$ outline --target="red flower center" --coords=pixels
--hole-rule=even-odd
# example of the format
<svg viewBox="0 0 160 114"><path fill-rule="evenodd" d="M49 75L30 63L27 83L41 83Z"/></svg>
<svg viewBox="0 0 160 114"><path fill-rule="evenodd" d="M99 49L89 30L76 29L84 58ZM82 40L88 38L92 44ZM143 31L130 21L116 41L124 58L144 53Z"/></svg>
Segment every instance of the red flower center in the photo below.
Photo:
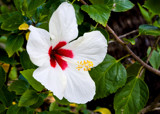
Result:
<svg viewBox="0 0 160 114"><path fill-rule="evenodd" d="M64 46L67 44L65 41L60 41L62 42L59 42L53 49L52 46L50 47L48 53L50 57L50 64L54 69L56 66L58 62L59 66L63 69L61 70L65 70L66 69L68 65L66 61L62 59L62 57L66 57L73 58L73 54L71 50L65 49L60 48Z"/></svg>

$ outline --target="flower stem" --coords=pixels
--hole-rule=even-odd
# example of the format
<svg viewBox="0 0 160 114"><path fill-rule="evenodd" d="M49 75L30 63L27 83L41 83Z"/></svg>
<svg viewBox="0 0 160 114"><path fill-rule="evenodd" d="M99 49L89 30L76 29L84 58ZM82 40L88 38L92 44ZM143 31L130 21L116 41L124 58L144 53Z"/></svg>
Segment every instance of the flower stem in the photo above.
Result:
<svg viewBox="0 0 160 114"><path fill-rule="evenodd" d="M73 0L71 4L73 5L73 3L77 0Z"/></svg>

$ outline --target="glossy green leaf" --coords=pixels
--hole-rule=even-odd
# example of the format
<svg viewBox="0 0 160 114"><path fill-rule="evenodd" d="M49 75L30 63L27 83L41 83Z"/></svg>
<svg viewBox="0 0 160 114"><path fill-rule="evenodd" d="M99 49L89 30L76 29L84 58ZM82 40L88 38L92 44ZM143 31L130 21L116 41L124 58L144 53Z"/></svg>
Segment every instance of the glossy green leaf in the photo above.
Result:
<svg viewBox="0 0 160 114"><path fill-rule="evenodd" d="M36 80L34 79L32 74L33 74L34 69L27 69L29 70L25 70L20 72L27 80L34 89L38 91L42 91L44 88L43 84L42 86L41 83L40 83Z"/></svg>
<svg viewBox="0 0 160 114"><path fill-rule="evenodd" d="M139 8L141 12L141 13L146 21L149 23L152 23L152 18L147 10L145 9L138 3Z"/></svg>
<svg viewBox="0 0 160 114"><path fill-rule="evenodd" d="M156 14L160 14L160 10L159 6L160 4L160 0L146 0L144 6L145 7L151 11L152 12Z"/></svg>
<svg viewBox="0 0 160 114"><path fill-rule="evenodd" d="M160 34L160 28L150 25L144 24L145 25L140 25L139 28L139 33L142 35L146 35L159 36Z"/></svg>
<svg viewBox="0 0 160 114"><path fill-rule="evenodd" d="M156 52L158 51L153 50L152 54L149 60L149 61L153 68L158 69L159 69L160 65L160 53ZM152 48L148 48L147 53L148 57L149 56L151 49Z"/></svg>
<svg viewBox="0 0 160 114"><path fill-rule="evenodd" d="M9 59L8 55L5 50L4 50L0 48L0 52L1 54L0 58L0 62L5 63L12 64L16 64L17 63L11 56Z"/></svg>
<svg viewBox="0 0 160 114"><path fill-rule="evenodd" d="M18 29L19 26L24 22L23 17L21 14L22 13L16 12L15 12L12 14L13 15L5 19L5 22L4 20L1 26L1 28L8 31L12 31Z"/></svg>
<svg viewBox="0 0 160 114"><path fill-rule="evenodd" d="M0 105L0 113L4 112L6 109L5 105L1 104Z"/></svg>
<svg viewBox="0 0 160 114"><path fill-rule="evenodd" d="M9 106L10 106L12 102L15 97L15 94L13 92L9 92L6 86L3 86L0 90L0 100L4 105L8 107Z"/></svg>
<svg viewBox="0 0 160 114"><path fill-rule="evenodd" d="M144 81L140 80L142 79L137 78L134 76L135 77L130 77L128 80L127 84L121 89L116 93L114 100L114 105L115 113L118 114L136 114L146 105L149 95L149 93L148 88Z"/></svg>
<svg viewBox="0 0 160 114"><path fill-rule="evenodd" d="M29 85L26 81L22 80L17 80L13 82L9 87L9 91L13 91L17 94L15 95L22 95L29 87Z"/></svg>
<svg viewBox="0 0 160 114"><path fill-rule="evenodd" d="M134 4L128 0L114 0L114 2L113 11L118 12L122 12L132 9L134 6Z"/></svg>
<svg viewBox="0 0 160 114"><path fill-rule="evenodd" d="M122 64L114 58L112 56L108 55L107 54L103 62L96 67L91 70L90 73L90 74L92 78L95 82L96 86L96 92L95 99L100 98L102 98L106 96L111 93L113 93L117 91L117 89L121 88L126 82L127 77L126 70Z"/></svg>
<svg viewBox="0 0 160 114"><path fill-rule="evenodd" d="M2 88L5 82L5 77L6 79L5 75L6 77L4 69L0 66L0 90Z"/></svg>
<svg viewBox="0 0 160 114"><path fill-rule="evenodd" d="M84 11L87 12L90 17L97 22L103 25L104 26L106 26L108 20L110 16L111 10L108 6L107 8L106 5L101 4L99 5L84 5L80 8Z"/></svg>
<svg viewBox="0 0 160 114"><path fill-rule="evenodd" d="M80 6L76 4L73 4L75 10L76 16L77 21L78 25L81 25L84 19L84 17L81 11L80 10Z"/></svg>
<svg viewBox="0 0 160 114"><path fill-rule="evenodd" d="M7 114L29 114L27 113L28 111L26 107L19 107L16 105L12 105L12 107L11 105L7 111Z"/></svg>
<svg viewBox="0 0 160 114"><path fill-rule="evenodd" d="M31 61L27 52L28 51L23 51L20 55L20 60L21 64L24 69L32 69L37 68Z"/></svg>
<svg viewBox="0 0 160 114"><path fill-rule="evenodd" d="M6 50L7 52L9 57L11 57L17 50L18 52L18 48L19 50L22 46L24 42L24 39L22 35L10 35L7 40L6 45Z"/></svg>
<svg viewBox="0 0 160 114"><path fill-rule="evenodd" d="M31 90L28 90L24 92L19 101L18 106L21 106L19 107L24 106L29 106L34 104L38 101L39 97L37 93L35 91Z"/></svg>

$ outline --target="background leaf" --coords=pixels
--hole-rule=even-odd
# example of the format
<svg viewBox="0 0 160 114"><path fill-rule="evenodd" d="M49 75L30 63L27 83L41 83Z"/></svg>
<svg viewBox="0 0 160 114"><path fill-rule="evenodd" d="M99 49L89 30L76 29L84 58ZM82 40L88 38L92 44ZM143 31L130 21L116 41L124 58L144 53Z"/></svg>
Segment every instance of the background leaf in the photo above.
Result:
<svg viewBox="0 0 160 114"><path fill-rule="evenodd" d="M8 37L6 44L6 50L8 54L9 58L10 57L17 51L18 51L19 48L20 50L20 46L21 48L24 42L24 40L23 36L19 35L18 36L16 35L12 35Z"/></svg>
<svg viewBox="0 0 160 114"><path fill-rule="evenodd" d="M145 7L151 11L152 12L156 14L160 14L160 7L159 9L160 0L146 0L144 6Z"/></svg>
<svg viewBox="0 0 160 114"><path fill-rule="evenodd" d="M22 107L20 106L29 106L34 104L38 101L39 97L35 91L31 90L27 90L26 92L25 90L25 94L24 92L20 99L18 105L18 106Z"/></svg>
<svg viewBox="0 0 160 114"><path fill-rule="evenodd" d="M31 61L27 52L28 51L23 51L20 55L20 60L21 64L24 69L33 69L37 68Z"/></svg>
<svg viewBox="0 0 160 114"><path fill-rule="evenodd" d="M128 10L134 7L134 4L128 0L114 0L114 6L113 11L118 12L123 12Z"/></svg>
<svg viewBox="0 0 160 114"><path fill-rule="evenodd" d="M1 26L1 28L8 31L12 31L18 29L19 26L24 22L23 17L21 14L22 13L16 12L15 12L12 14L13 15L9 17L4 20Z"/></svg>
<svg viewBox="0 0 160 114"><path fill-rule="evenodd" d="M143 24L145 25L140 25L139 28L139 33L142 35L146 35L159 36L160 34L160 28L150 25Z"/></svg>
<svg viewBox="0 0 160 114"><path fill-rule="evenodd" d="M9 91L15 91L16 95L22 95L29 87L29 85L26 81L22 80L16 80L18 81L14 81L9 87Z"/></svg>
<svg viewBox="0 0 160 114"><path fill-rule="evenodd" d="M27 69L29 70L25 70L20 72L27 80L34 89L38 91L42 91L44 88L43 84L42 86L41 83L35 80L32 75L34 70L35 69Z"/></svg>
<svg viewBox="0 0 160 114"><path fill-rule="evenodd" d="M159 69L160 63L160 53L156 52L158 51L153 50L151 57L149 60L149 61L153 68L158 69ZM151 48L148 48L147 53L148 56L151 50Z"/></svg>
<svg viewBox="0 0 160 114"><path fill-rule="evenodd" d="M114 100L114 105L115 113L118 114L136 114L146 105L149 95L149 93L147 85L146 86L145 82L138 78L134 77L130 77L128 80L127 84L121 89L116 93Z"/></svg>

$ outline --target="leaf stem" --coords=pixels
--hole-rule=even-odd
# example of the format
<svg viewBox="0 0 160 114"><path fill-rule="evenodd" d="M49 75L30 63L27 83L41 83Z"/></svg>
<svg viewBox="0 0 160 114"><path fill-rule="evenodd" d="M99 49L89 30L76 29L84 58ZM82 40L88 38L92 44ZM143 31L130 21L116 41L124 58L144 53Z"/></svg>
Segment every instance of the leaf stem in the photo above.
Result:
<svg viewBox="0 0 160 114"><path fill-rule="evenodd" d="M126 55L116 61L118 62L124 59L125 58L129 57L131 55L129 54Z"/></svg>
<svg viewBox="0 0 160 114"><path fill-rule="evenodd" d="M77 0L73 0L71 4L73 5L73 3Z"/></svg>

